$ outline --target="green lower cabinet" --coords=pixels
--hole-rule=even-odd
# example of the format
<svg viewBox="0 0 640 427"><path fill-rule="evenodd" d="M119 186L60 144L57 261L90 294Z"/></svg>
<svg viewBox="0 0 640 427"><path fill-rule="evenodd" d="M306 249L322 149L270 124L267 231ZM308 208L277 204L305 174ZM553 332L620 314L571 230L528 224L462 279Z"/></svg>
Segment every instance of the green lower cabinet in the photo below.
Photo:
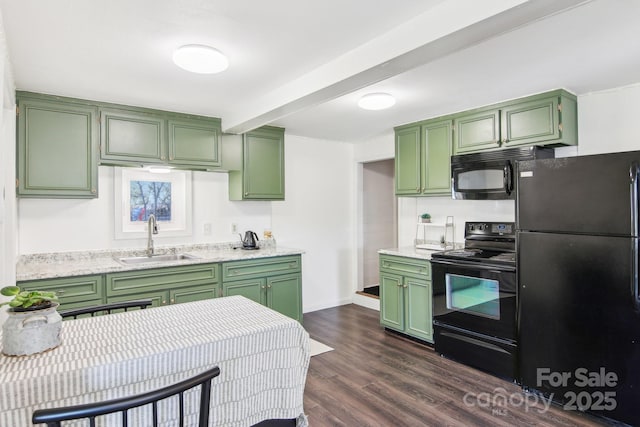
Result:
<svg viewBox="0 0 640 427"><path fill-rule="evenodd" d="M108 303L148 298L152 299L152 305L157 306L194 301L218 297L219 264L197 264L186 266L159 268L112 273L106 274L106 291Z"/></svg>
<svg viewBox="0 0 640 427"><path fill-rule="evenodd" d="M410 336L429 342L433 342L432 297L432 290L430 276L430 266L429 261L403 257L380 255L380 321L382 326L398 331ZM406 274L397 274L403 270Z"/></svg>
<svg viewBox="0 0 640 427"><path fill-rule="evenodd" d="M301 322L302 318L302 294L301 259L300 255L263 258L242 261L235 261L222 264L222 296L241 295Z"/></svg>
<svg viewBox="0 0 640 427"><path fill-rule="evenodd" d="M380 272L380 319L382 325L400 331L404 331L404 305L403 278L401 276Z"/></svg>
<svg viewBox="0 0 640 427"><path fill-rule="evenodd" d="M91 275L87 276L68 277L18 282L17 285L23 290L29 290L52 291L56 292L60 305L59 310L89 307L105 303L104 280L104 275Z"/></svg>
<svg viewBox="0 0 640 427"><path fill-rule="evenodd" d="M245 280L223 284L223 296L233 296L240 295L263 305L267 305L266 296L266 278L256 278L258 279Z"/></svg>
<svg viewBox="0 0 640 427"><path fill-rule="evenodd" d="M170 300L168 290L161 290L159 291L149 291L137 293L134 295L130 295L116 296L108 297L108 302L110 303L132 301L130 300L149 299L152 301L151 307L157 307L167 305Z"/></svg>

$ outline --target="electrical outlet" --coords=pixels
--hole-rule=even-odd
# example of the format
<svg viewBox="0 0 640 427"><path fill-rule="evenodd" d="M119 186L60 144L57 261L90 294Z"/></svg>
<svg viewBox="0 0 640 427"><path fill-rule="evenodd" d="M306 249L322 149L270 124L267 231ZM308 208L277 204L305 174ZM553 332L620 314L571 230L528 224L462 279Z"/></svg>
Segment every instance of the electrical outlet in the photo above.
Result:
<svg viewBox="0 0 640 427"><path fill-rule="evenodd" d="M231 226L231 233L238 233L238 228L237 223L232 223Z"/></svg>
<svg viewBox="0 0 640 427"><path fill-rule="evenodd" d="M204 235L211 235L212 231L211 227L211 223L204 223L203 227L203 231Z"/></svg>

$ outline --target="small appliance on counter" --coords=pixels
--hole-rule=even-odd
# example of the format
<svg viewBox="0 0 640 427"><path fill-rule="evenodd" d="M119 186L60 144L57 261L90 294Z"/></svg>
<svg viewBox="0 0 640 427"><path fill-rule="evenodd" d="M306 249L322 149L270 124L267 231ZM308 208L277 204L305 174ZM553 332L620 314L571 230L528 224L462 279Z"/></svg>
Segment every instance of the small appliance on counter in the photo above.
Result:
<svg viewBox="0 0 640 427"><path fill-rule="evenodd" d="M512 381L518 378L517 365L517 307L515 222L465 222L465 247L432 254L433 309L435 351L444 356Z"/></svg>
<svg viewBox="0 0 640 427"><path fill-rule="evenodd" d="M259 240L257 234L254 232L249 230L248 232L247 230L243 239L241 234L240 236L242 241L242 249L247 250L255 250L259 249L258 243L257 243Z"/></svg>

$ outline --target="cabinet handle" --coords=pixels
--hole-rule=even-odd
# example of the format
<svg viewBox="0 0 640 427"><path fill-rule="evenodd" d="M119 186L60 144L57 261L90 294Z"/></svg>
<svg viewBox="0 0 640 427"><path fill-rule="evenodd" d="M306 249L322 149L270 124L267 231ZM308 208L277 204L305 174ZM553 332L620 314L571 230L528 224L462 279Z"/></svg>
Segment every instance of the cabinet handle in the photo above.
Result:
<svg viewBox="0 0 640 427"><path fill-rule="evenodd" d="M508 139L507 138L503 138L502 141L503 145L504 144L508 142Z"/></svg>
<svg viewBox="0 0 640 427"><path fill-rule="evenodd" d="M98 191L94 188L92 188L91 191L92 194L96 194L97 192Z"/></svg>
<svg viewBox="0 0 640 427"><path fill-rule="evenodd" d="M57 290L55 291L57 295L61 296L62 295L66 292L65 291L64 289L59 289L61 290Z"/></svg>
<svg viewBox="0 0 640 427"><path fill-rule="evenodd" d="M407 288L409 286L407 285L403 285L403 288Z"/></svg>
<svg viewBox="0 0 640 427"><path fill-rule="evenodd" d="M172 298L170 301L171 304L175 303L175 299Z"/></svg>
<svg viewBox="0 0 640 427"><path fill-rule="evenodd" d="M245 191L244 196L248 196L249 194L250 193L246 192Z"/></svg>
<svg viewBox="0 0 640 427"><path fill-rule="evenodd" d="M267 285L267 288L271 288L273 286L271 285Z"/></svg>
<svg viewBox="0 0 640 427"><path fill-rule="evenodd" d="M397 284L398 287L402 287L404 285L400 284Z"/></svg>
<svg viewBox="0 0 640 427"><path fill-rule="evenodd" d="M160 158L161 160L165 160L165 156L161 156Z"/></svg>
<svg viewBox="0 0 640 427"><path fill-rule="evenodd" d="M261 286L261 289L265 289L266 288L263 284L263 286Z"/></svg>
<svg viewBox="0 0 640 427"><path fill-rule="evenodd" d="M162 300L162 303L161 304L165 305L166 304L166 300Z"/></svg>

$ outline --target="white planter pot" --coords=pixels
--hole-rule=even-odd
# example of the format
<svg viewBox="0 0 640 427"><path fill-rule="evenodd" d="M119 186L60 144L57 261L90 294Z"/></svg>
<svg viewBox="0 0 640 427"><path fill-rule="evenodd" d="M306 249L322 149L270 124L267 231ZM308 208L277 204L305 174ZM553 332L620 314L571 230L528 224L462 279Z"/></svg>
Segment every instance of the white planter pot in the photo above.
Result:
<svg viewBox="0 0 640 427"><path fill-rule="evenodd" d="M3 346L2 352L6 355L14 356L35 354L58 346L60 343L60 334L62 323L61 315L56 311L59 303L55 303L47 309L17 312L12 310L7 311L8 317L2 327L3 338L2 342Z"/></svg>

